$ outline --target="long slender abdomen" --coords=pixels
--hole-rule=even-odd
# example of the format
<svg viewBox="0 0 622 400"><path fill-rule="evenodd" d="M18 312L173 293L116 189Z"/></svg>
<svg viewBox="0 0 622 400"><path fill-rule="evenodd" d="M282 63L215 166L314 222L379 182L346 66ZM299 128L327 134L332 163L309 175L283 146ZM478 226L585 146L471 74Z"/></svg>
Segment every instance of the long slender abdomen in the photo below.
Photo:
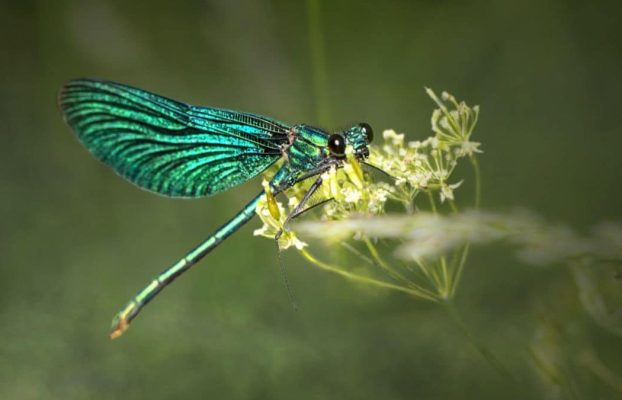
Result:
<svg viewBox="0 0 622 400"><path fill-rule="evenodd" d="M263 191L256 196L239 212L230 220L219 228L207 239L185 255L185 256L173 265L162 272L134 297L127 304L115 317L112 324L112 330L109 336L113 339L121 336L128 327L131 322L150 301L163 289L178 277L189 269L210 252L217 247L220 243L254 217L257 204L263 193Z"/></svg>

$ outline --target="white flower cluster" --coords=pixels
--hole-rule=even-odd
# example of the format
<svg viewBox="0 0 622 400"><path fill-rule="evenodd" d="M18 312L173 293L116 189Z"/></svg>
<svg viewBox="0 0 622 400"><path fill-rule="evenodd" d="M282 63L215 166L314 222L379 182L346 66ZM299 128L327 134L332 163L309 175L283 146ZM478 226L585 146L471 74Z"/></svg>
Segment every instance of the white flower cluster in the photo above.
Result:
<svg viewBox="0 0 622 400"><path fill-rule="evenodd" d="M441 202L454 199L453 191L460 186L462 182L449 183L448 179L457 165L458 159L482 152L479 148L480 144L469 140L478 119L479 107L468 107L465 102L458 103L453 96L445 92L441 95L443 100L448 102L453 109L449 109L446 104L437 97L432 90L426 88L427 94L440 106L432 113L431 124L434 135L422 141L413 141L405 143L403 134L399 134L392 130L385 130L382 135L386 143L379 148L372 147L369 162L373 165L385 171L396 179L392 194L395 199L407 204L411 203L420 191L438 192Z"/></svg>
<svg viewBox="0 0 622 400"><path fill-rule="evenodd" d="M444 143L451 147L456 157L470 156L474 154L483 152L479 149L480 143L469 141L479 117L479 106L470 107L464 102L458 103L453 95L443 91L440 100L431 89L426 88L427 94L435 101L439 108L434 110L431 119L431 127L439 142ZM450 111L444 102L448 102L454 108Z"/></svg>
<svg viewBox="0 0 622 400"><path fill-rule="evenodd" d="M313 221L307 218L295 225L296 233L285 230L286 215L292 212L311 187L313 179L306 180L285 191L287 206L278 203L270 192L269 184L265 183L265 194L256 209L264 225L254 233L271 239L280 231L279 245L283 249L293 246L310 262L319 267L356 281L405 292L414 296L434 301L445 300L453 296L468 252L468 246L462 246L453 257L444 257L443 250L461 245L470 234L468 221L455 231L456 224L444 223L438 213L446 210L437 207L437 196L441 203L448 202L451 209L455 211L454 192L463 182L452 180L452 174L460 159L469 157L475 173L476 205L479 197L479 175L475 153L480 153L479 143L469 141L479 114L479 108L456 102L453 96L443 92L441 100L428 88L428 93L437 105L431 119L433 136L421 141L406 142L404 135L391 130L385 130L382 135L383 143L370 145L370 158L361 161L354 157L351 146L346 147L346 160L338 166L334 166L321 175L322 184L308 200L305 209L321 204L319 220ZM355 268L334 265L321 261L295 236L299 232L334 243L339 241L354 256L359 258ZM395 243L397 262L386 262L377 247L379 238L383 238L383 246ZM388 200L401 203L408 215L385 215ZM364 173L362 166L380 170L389 176L379 181L372 180L372 173ZM417 195L422 192L428 194L425 204L416 200ZM430 213L420 212L426 208L430 209Z"/></svg>
<svg viewBox="0 0 622 400"><path fill-rule="evenodd" d="M373 182L368 174L364 173L350 146L346 148L346 161L338 168L334 166L321 175L322 185L306 207L325 202L321 209L320 220L344 220L351 217L380 215L384 213L386 203L389 199L401 202L409 213L414 211L414 200L419 192L437 193L441 202L454 201L454 192L463 181L450 182L451 175L460 158L472 156L479 152L479 143L471 142L470 138L479 115L479 107L468 107L464 102L458 103L453 96L444 92L440 100L431 89L426 89L428 94L439 107L433 111L431 122L434 135L422 141L405 141L404 134L399 134L392 130L385 130L382 135L384 142L379 146L370 146L370 155L366 163L383 171L394 179L388 182ZM295 245L299 250L306 245L284 226L286 216L293 211L314 180L310 179L285 191L287 206L277 202L270 192L268 183L264 182L266 193L258 204L257 211L264 225L255 231L255 235L273 238L277 232L283 230L279 243L282 250Z"/></svg>
<svg viewBox="0 0 622 400"><path fill-rule="evenodd" d="M331 168L321 176L322 180L322 185L307 207L311 207L315 204L326 201L326 205L322 208L321 220L338 220L345 219L352 215L378 215L383 213L385 204L389 197L391 186L385 183L374 183L368 180L362 171L359 163L352 156L352 151L348 148L347 159L342 168ZM309 186L309 182L300 184L286 191L287 201L287 207L275 200L271 193L268 181L263 181L265 193L259 202L256 211L263 223L262 227L254 231L254 235L274 238L279 229L284 231L279 240L279 248L286 249L293 246L300 250L307 244L299 240L293 231L288 231L284 225L287 216L296 208Z"/></svg>

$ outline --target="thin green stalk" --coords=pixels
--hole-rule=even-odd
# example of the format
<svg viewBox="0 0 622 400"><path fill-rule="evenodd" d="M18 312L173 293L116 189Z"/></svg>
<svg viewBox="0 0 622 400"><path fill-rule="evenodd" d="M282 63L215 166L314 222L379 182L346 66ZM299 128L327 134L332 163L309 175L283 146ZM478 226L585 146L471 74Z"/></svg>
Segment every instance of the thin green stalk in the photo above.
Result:
<svg viewBox="0 0 622 400"><path fill-rule="evenodd" d="M568 394L568 398L575 399L580 399L577 389L571 380L564 371L554 369L542 361L536 352L532 348L527 351L534 365L552 384L560 387L564 392Z"/></svg>
<svg viewBox="0 0 622 400"><path fill-rule="evenodd" d="M368 257L346 242L340 244L347 250L368 264L375 266L379 266L384 269L388 268L385 262L380 258L378 253L374 246L374 253L377 255L378 259L374 260ZM399 276L394 276L395 279L401 278L408 286L417 290L423 290L432 295L434 295L432 292L420 285L418 285L404 277L400 274ZM424 275L428 280L432 281L432 278L429 274L426 267L423 264L416 260L416 262L419 266L420 270L423 271ZM405 264L402 267L414 273L418 273L410 266ZM441 284L436 281L437 285ZM390 273L394 271L386 271Z"/></svg>
<svg viewBox="0 0 622 400"><path fill-rule="evenodd" d="M328 83L325 52L322 27L321 23L320 0L307 0L307 19L308 23L310 52L313 80L314 96L316 104L317 121L331 127L331 121L328 90Z"/></svg>
<svg viewBox="0 0 622 400"><path fill-rule="evenodd" d="M464 248L459 263L451 280L451 285L449 297L452 298L455 294L459 282L470 250L470 245L468 242ZM471 155L470 160L474 170L475 184L474 208L478 209L480 205L481 193L481 181L479 164L475 155ZM450 201L450 205L455 213L458 211L453 201Z"/></svg>
<svg viewBox="0 0 622 400"><path fill-rule="evenodd" d="M351 273L340 268L323 262L318 260L305 249L301 249L300 252L308 261L320 268L337 274L352 280L371 285L395 290L410 294L411 295L435 302L439 301L431 292L424 288L417 285L413 288L408 288L363 276Z"/></svg>
<svg viewBox="0 0 622 400"><path fill-rule="evenodd" d="M435 272L434 275L434 280L439 291L440 297L445 298L450 297L450 288L449 275L446 258L443 255L441 258L441 277L437 277ZM427 193L431 209L434 214L437 214L437 209L435 201L433 195L429 190L425 193Z"/></svg>
<svg viewBox="0 0 622 400"><path fill-rule="evenodd" d="M407 215L411 215L414 214L414 208L412 199L407 201L403 201L403 204Z"/></svg>
<svg viewBox="0 0 622 400"><path fill-rule="evenodd" d="M430 204L432 212L435 214L437 214L437 209L436 205L432 192L428 191L426 191Z"/></svg>
<svg viewBox="0 0 622 400"><path fill-rule="evenodd" d="M433 274L429 271L433 270L420 259L415 257L413 259L417 265L424 275L424 276L428 278L428 279L432 285L437 287L440 286L440 282L436 274Z"/></svg>
<svg viewBox="0 0 622 400"><path fill-rule="evenodd" d="M373 266L374 264L373 260L368 257L346 242L342 242L341 245L350 252L365 262Z"/></svg>
<svg viewBox="0 0 622 400"><path fill-rule="evenodd" d="M478 209L480 205L481 195L481 179L480 172L479 163L475 155L471 155L470 160L474 170L475 184L475 190L474 209Z"/></svg>
<svg viewBox="0 0 622 400"><path fill-rule="evenodd" d="M457 289L458 284L460 281L461 277L468 255L470 247L470 243L467 243L464 248L458 265L452 278L452 283L450 291L450 298L453 298Z"/></svg>
<svg viewBox="0 0 622 400"><path fill-rule="evenodd" d="M618 373L607 366L600 360L594 352L590 351L585 351L578 360L601 381L613 389L622 394L622 378Z"/></svg>
<svg viewBox="0 0 622 400"><path fill-rule="evenodd" d="M441 263L442 283L441 287L438 288L442 290L440 294L443 299L446 299L450 297L450 284L451 286L446 258L445 256L441 256Z"/></svg>
<svg viewBox="0 0 622 400"><path fill-rule="evenodd" d="M452 211L452 212L456 213L460 212L459 211L454 200L448 199L448 202Z"/></svg>
<svg viewBox="0 0 622 400"><path fill-rule="evenodd" d="M389 266L381 257L378 251L374 245L369 238L365 237L364 241L370 254L377 265L388 273L391 277L408 285L410 285L411 281L407 279L401 274Z"/></svg>
<svg viewBox="0 0 622 400"><path fill-rule="evenodd" d="M451 300L442 302L444 308L451 320L457 327L467 340L488 363L503 376L517 386L519 383L517 379L492 352L492 351L482 344L476 339L463 320L460 315L454 304Z"/></svg>

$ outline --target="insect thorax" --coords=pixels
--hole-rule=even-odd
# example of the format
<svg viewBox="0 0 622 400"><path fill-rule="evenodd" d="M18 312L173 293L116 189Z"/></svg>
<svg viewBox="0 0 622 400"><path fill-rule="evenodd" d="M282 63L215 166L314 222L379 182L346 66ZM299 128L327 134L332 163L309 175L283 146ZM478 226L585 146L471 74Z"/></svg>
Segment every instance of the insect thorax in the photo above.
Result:
<svg viewBox="0 0 622 400"><path fill-rule="evenodd" d="M311 170L321 165L328 156L328 152L326 148L327 141L329 134L320 129L306 125L297 125L292 128L292 142L285 150L284 154L288 161L292 170L303 172Z"/></svg>

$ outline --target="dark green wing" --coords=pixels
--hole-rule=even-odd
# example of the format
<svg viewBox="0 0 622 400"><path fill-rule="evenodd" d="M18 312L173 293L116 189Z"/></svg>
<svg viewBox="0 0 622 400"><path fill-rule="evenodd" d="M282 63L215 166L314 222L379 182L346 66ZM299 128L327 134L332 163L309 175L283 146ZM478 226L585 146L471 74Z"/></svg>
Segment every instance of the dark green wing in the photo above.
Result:
<svg viewBox="0 0 622 400"><path fill-rule="evenodd" d="M59 102L67 122L90 152L128 180L145 189L165 195L177 197L193 197L208 196L228 189L244 182L260 173L277 160L281 155L281 145L287 142L288 126L267 118L252 114L220 109L192 106L135 88L112 82L82 79L68 82L60 91Z"/></svg>

